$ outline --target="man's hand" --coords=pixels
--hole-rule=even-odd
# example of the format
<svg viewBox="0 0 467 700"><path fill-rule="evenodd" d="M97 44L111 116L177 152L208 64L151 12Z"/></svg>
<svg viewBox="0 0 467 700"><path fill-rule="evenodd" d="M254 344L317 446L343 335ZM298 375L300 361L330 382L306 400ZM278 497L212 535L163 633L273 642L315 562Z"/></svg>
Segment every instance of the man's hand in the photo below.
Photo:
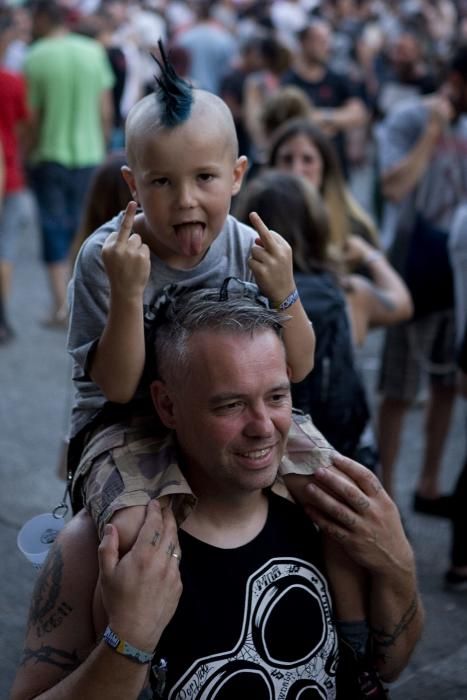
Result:
<svg viewBox="0 0 467 700"><path fill-rule="evenodd" d="M249 266L262 293L274 304L280 304L295 290L295 284L293 274L293 261L291 245L281 236L268 228L256 212L252 212L249 217L251 223L259 234L251 250L251 256L249 260Z"/></svg>
<svg viewBox="0 0 467 700"><path fill-rule="evenodd" d="M377 477L367 469L353 460L336 454L333 458L333 467L326 469L320 468L309 480L303 491L302 501L308 514L324 533L341 544L348 556L370 573L377 576L390 576L396 571L413 571L413 552L404 532L397 507L385 491Z"/></svg>
<svg viewBox="0 0 467 700"><path fill-rule="evenodd" d="M102 599L108 616L109 624L117 635L143 651L150 651L155 648L163 631L175 612L182 590L182 586L179 569L180 553L175 519L170 508L162 510L158 501L153 499L147 506L146 518L135 543L128 553L119 560L118 551L118 534L116 528L111 525L106 526L105 533L99 548L99 559Z"/></svg>
<svg viewBox="0 0 467 700"><path fill-rule="evenodd" d="M102 257L110 282L112 294L117 298L129 299L133 298L138 299L142 298L150 273L150 254L149 247L142 241L141 236L132 232L137 204L131 200L128 204L119 230L113 232L107 237L102 250Z"/></svg>

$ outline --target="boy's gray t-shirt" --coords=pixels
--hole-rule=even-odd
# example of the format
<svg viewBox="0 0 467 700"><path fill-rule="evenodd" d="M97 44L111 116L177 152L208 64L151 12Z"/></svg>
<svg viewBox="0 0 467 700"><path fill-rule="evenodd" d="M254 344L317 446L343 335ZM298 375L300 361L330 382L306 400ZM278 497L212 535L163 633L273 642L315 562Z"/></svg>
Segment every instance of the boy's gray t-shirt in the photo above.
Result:
<svg viewBox="0 0 467 700"><path fill-rule="evenodd" d="M98 386L92 381L87 372L87 366L90 355L102 333L107 319L109 306L109 280L102 261L102 247L108 235L120 228L123 212L91 235L83 245L78 256L69 290L70 326L68 337L68 350L73 359L72 375L75 391L71 420L70 437L74 436L91 421L107 401ZM211 288L220 287L226 277L233 276L246 281L255 281L247 263L252 245L258 235L252 228L239 222L233 216L228 216L221 232L213 242L201 262L190 270L179 270L169 267L151 252L151 271L144 295L144 304L148 306L167 284L179 284L189 287L202 287Z"/></svg>

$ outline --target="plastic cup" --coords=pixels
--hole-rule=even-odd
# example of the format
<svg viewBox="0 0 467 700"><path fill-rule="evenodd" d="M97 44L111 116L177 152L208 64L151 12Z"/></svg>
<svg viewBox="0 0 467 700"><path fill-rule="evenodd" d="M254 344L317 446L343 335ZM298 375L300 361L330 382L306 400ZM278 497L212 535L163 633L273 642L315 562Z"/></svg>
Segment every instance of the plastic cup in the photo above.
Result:
<svg viewBox="0 0 467 700"><path fill-rule="evenodd" d="M45 513L36 516L26 522L22 527L17 536L17 545L19 549L32 565L37 569L41 568L54 541L63 527L65 522L63 518L57 518L51 513Z"/></svg>

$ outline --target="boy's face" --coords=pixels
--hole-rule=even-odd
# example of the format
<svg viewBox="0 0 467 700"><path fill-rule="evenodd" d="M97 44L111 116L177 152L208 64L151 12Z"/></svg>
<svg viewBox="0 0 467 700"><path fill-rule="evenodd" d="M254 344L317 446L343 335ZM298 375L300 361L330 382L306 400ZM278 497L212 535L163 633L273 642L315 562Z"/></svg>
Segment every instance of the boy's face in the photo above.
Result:
<svg viewBox="0 0 467 700"><path fill-rule="evenodd" d="M134 197L143 209L143 216L135 222L135 230L142 235L145 241L157 256L170 266L179 269L189 269L199 263L222 228L230 208L231 198L240 188L247 161L244 157L235 159L227 134L218 124L201 123L199 119L191 119L176 128L153 131L142 137L136 148L133 169L123 168L123 174Z"/></svg>

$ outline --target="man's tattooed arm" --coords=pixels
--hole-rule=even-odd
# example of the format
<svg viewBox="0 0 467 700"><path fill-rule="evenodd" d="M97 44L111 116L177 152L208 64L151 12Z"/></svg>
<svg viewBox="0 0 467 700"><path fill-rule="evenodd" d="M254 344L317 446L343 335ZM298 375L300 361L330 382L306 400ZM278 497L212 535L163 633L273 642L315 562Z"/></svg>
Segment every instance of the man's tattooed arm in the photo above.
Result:
<svg viewBox="0 0 467 700"><path fill-rule="evenodd" d="M25 647L22 654L20 665L24 666L29 662L36 664L41 662L55 666L67 674L70 673L80 665L81 661L76 651L70 652L52 647L47 645L42 645L37 649L33 649Z"/></svg>
<svg viewBox="0 0 467 700"><path fill-rule="evenodd" d="M42 638L58 628L73 609L69 602L62 599L61 594L63 574L63 559L60 545L55 543L38 577L33 594L28 623L28 632L34 629L36 636Z"/></svg>
<svg viewBox="0 0 467 700"><path fill-rule="evenodd" d="M402 637L408 632L411 625L416 619L420 613L420 599L416 593L410 604L401 616L400 620L393 625L392 629L387 629L380 627L370 626L370 634L372 654L374 661L382 671L385 665L391 663L395 654L396 648Z"/></svg>

